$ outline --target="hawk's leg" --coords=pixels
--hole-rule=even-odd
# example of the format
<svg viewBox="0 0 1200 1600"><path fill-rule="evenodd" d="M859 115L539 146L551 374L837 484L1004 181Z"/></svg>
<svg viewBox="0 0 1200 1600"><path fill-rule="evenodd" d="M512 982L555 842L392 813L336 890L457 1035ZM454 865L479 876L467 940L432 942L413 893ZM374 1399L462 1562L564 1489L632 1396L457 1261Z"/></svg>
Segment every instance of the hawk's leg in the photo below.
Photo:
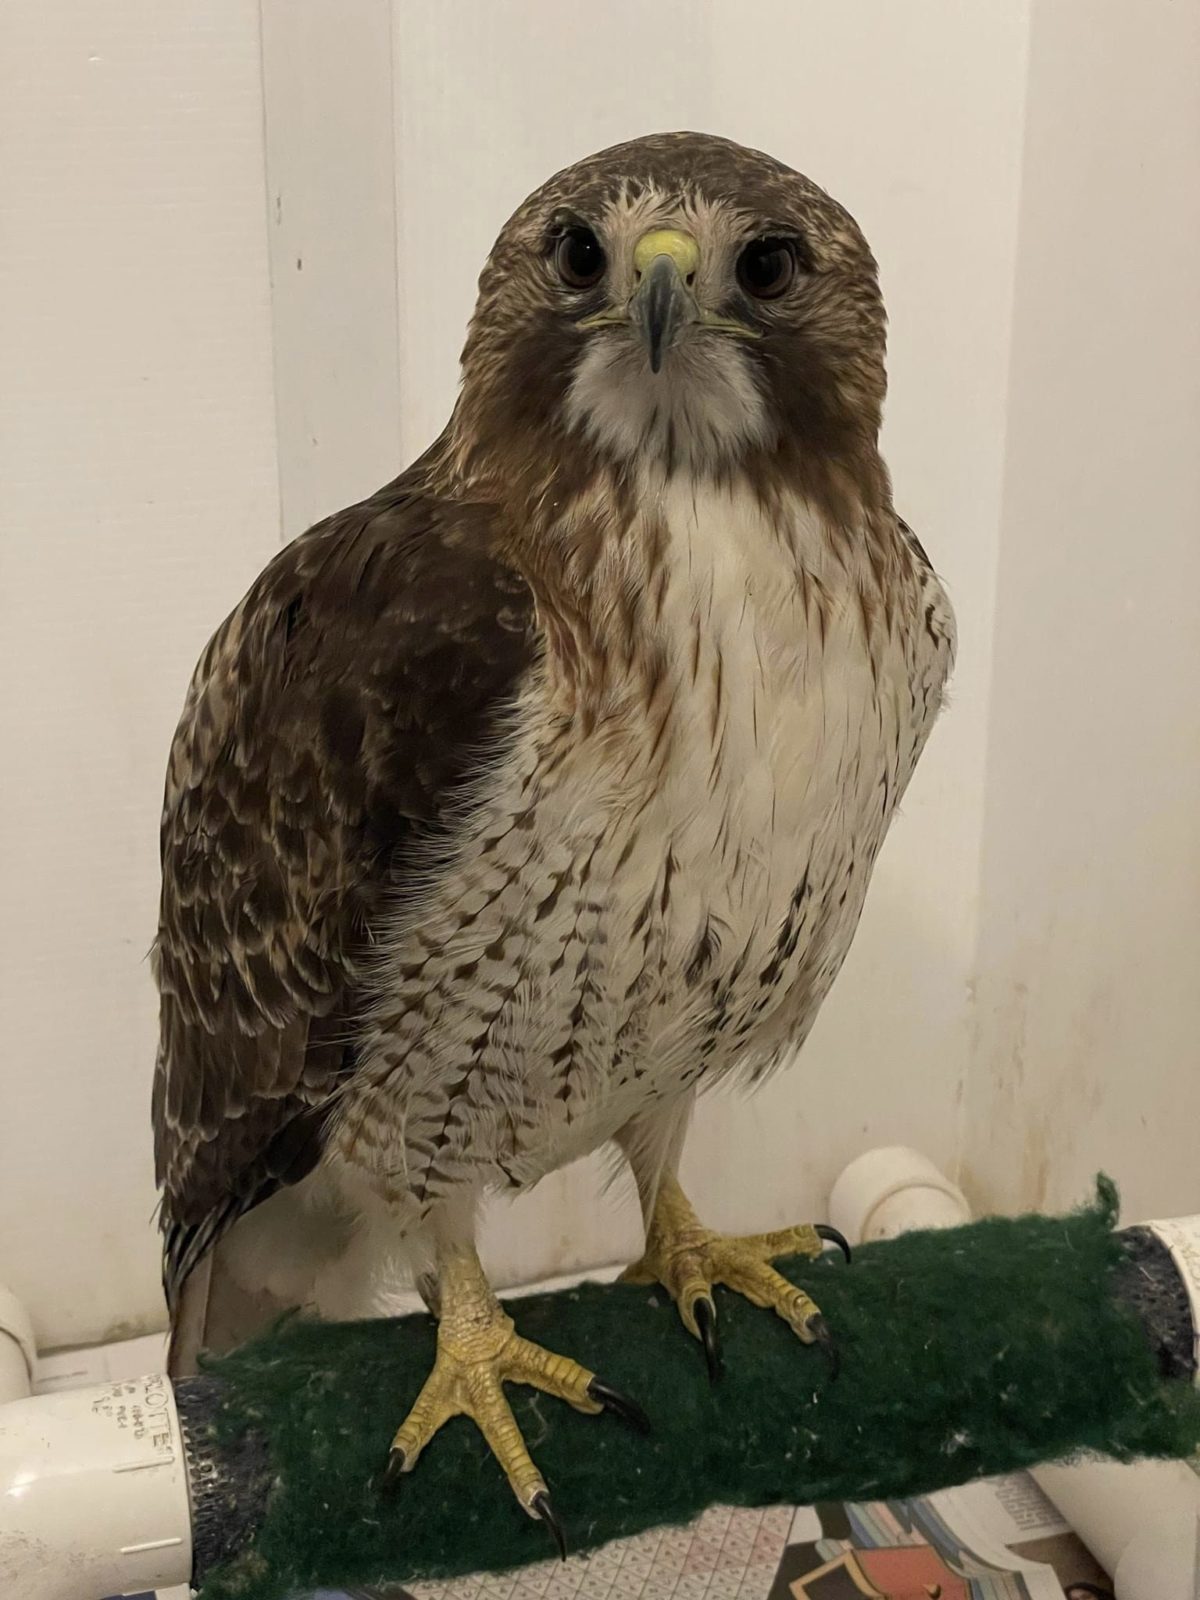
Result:
<svg viewBox="0 0 1200 1600"><path fill-rule="evenodd" d="M479 1427L524 1510L546 1522L564 1554L564 1538L544 1481L529 1453L503 1391L505 1382L523 1383L564 1400L579 1410L593 1415L609 1409L644 1432L650 1426L640 1408L579 1364L521 1338L489 1286L473 1246L460 1244L440 1251L436 1275L439 1320L437 1354L433 1370L394 1439L386 1475L388 1481L413 1468L426 1445L449 1418L466 1414Z"/></svg>

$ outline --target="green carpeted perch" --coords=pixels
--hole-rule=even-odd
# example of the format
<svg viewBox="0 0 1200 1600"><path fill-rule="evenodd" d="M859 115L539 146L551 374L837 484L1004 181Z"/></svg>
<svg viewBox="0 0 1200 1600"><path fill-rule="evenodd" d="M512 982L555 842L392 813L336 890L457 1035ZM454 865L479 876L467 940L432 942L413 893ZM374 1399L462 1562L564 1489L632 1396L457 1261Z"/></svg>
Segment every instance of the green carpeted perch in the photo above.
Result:
<svg viewBox="0 0 1200 1600"><path fill-rule="evenodd" d="M908 1496L1089 1447L1118 1457L1187 1455L1200 1444L1200 1400L1189 1384L1162 1372L1191 1376L1191 1323L1176 1286L1161 1287L1152 1313L1134 1310L1145 1265L1131 1256L1137 1236L1115 1234L1115 1195L1103 1184L1095 1207L1061 1219L994 1220L862 1248L849 1268L831 1258L784 1268L816 1296L836 1334L842 1361L836 1380L819 1350L802 1346L779 1320L730 1294L719 1300L727 1373L711 1388L701 1353L663 1292L623 1285L585 1287L510 1303L521 1333L553 1349L569 1350L643 1404L654 1425L650 1439L523 1389L509 1390L518 1420L550 1484L574 1553L662 1523L681 1522L713 1503L757 1504ZM394 1429L416 1395L434 1357L433 1319L419 1315L399 1321L330 1326L293 1321L178 1387L189 1447L210 1454L225 1485L196 1522L201 1600L275 1600L306 1589L441 1577L541 1560L551 1553L545 1530L521 1514L476 1429L461 1418L449 1425L396 1490L383 1495L375 1486Z"/></svg>

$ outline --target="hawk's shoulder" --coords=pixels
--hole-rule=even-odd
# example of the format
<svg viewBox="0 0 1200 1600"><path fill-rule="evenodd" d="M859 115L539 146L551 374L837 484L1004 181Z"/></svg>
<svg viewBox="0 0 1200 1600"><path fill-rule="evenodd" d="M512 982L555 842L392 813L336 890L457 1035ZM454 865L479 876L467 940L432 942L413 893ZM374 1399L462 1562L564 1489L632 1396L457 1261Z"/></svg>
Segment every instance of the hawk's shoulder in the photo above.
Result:
<svg viewBox="0 0 1200 1600"><path fill-rule="evenodd" d="M357 1008L355 965L384 894L402 886L420 836L436 828L448 803L477 770L536 651L532 601L523 580L497 556L492 508L441 500L404 477L362 503L326 520L279 552L211 640L196 669L170 755L161 831L162 891L154 961L162 1002L153 1109L169 1296L230 1220L276 1188L305 1174L320 1154L323 1103L353 1062L351 1040Z"/></svg>

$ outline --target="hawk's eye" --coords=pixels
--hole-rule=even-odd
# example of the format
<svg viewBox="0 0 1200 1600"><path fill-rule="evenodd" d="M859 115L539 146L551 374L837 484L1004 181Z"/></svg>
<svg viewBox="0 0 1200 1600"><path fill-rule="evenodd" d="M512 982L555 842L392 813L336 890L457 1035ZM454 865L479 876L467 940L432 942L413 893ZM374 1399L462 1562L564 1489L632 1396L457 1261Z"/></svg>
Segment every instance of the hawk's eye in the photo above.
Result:
<svg viewBox="0 0 1200 1600"><path fill-rule="evenodd" d="M793 243L785 239L766 237L751 242L742 250L737 263L737 278L740 285L749 295L761 300L770 300L780 297L790 286L795 276L797 265L796 251Z"/></svg>
<svg viewBox="0 0 1200 1600"><path fill-rule="evenodd" d="M556 242L554 260L559 276L570 288L583 289L594 286L603 276L607 264L604 251L593 232L581 224L567 228Z"/></svg>

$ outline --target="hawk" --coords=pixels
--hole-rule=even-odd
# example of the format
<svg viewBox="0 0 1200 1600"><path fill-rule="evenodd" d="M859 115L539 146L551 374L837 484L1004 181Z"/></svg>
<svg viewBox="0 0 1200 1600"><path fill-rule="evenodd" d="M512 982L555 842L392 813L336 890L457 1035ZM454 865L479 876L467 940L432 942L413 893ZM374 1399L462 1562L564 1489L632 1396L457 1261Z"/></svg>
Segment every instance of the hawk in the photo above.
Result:
<svg viewBox="0 0 1200 1600"><path fill-rule="evenodd" d="M411 468L366 500L323 521L278 553L207 646L194 675L170 756L161 834L162 896L154 963L162 1010L152 1109L176 1369L226 1324L292 1299L334 1316L349 1310L317 1282L352 1259L408 1261L440 1323L435 1367L393 1443L391 1470L409 1470L447 1417L466 1412L481 1428L523 1508L558 1529L554 1509L502 1393L505 1381L528 1383L588 1412L642 1413L583 1366L522 1340L488 1284L472 1241L482 1195L523 1188L587 1152L611 1144L631 1166L646 1219L645 1253L630 1275L663 1284L715 1361L717 1282L776 1312L808 1343L828 1335L816 1306L771 1266L777 1255L821 1250L817 1228L729 1239L700 1224L676 1177L695 1094L734 1073L752 1085L796 1053L849 949L876 856L940 706L955 647L952 608L917 539L896 513L877 440L885 391L885 319L873 258L853 218L820 188L776 160L716 137L683 133L634 139L566 168L526 200L503 229L482 272L456 406L443 434Z"/></svg>

